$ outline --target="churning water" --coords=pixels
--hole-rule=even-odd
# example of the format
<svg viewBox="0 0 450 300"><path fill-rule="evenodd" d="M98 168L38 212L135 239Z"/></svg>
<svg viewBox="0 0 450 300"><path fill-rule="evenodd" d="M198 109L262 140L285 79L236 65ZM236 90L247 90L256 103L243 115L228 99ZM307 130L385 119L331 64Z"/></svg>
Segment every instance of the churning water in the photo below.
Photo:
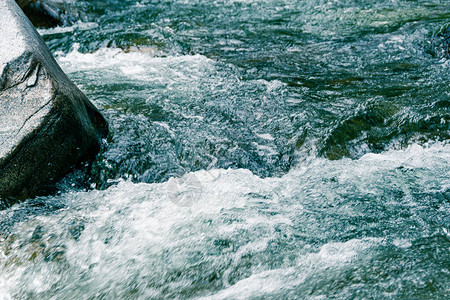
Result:
<svg viewBox="0 0 450 300"><path fill-rule="evenodd" d="M445 299L450 298L450 60L445 35L450 25L449 1L346 1L294 0L112 1L77 1L74 5L82 21L70 27L39 30L64 70L102 111L110 122L111 133L101 154L89 170L77 170L62 181L57 195L36 198L0 211L0 299L128 299L169 298L232 299L422 298Z"/></svg>

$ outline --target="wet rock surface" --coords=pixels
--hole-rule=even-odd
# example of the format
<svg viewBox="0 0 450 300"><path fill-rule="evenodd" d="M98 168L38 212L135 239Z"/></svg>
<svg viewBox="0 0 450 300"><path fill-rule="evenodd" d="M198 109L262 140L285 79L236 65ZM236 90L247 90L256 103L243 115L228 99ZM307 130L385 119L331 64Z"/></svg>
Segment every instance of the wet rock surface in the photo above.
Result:
<svg viewBox="0 0 450 300"><path fill-rule="evenodd" d="M5 42L0 43L0 194L1 202L10 204L19 199L46 193L51 189L56 181L78 163L96 156L102 139L108 132L107 122L95 107L77 87L71 82L60 68L37 32L16 3L12 0L1 0L0 5L0 39Z"/></svg>
<svg viewBox="0 0 450 300"><path fill-rule="evenodd" d="M38 27L42 27L46 28L58 26L66 26L76 22L76 15L68 10L66 1L62 1L36 0L16 0L17 3L21 8L33 24L34 26Z"/></svg>

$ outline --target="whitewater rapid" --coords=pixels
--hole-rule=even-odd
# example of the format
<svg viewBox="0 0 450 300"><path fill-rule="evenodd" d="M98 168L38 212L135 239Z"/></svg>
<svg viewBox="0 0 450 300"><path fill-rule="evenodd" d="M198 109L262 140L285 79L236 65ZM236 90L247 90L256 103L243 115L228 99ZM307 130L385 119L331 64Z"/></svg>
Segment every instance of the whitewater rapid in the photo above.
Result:
<svg viewBox="0 0 450 300"><path fill-rule="evenodd" d="M219 299L235 299L304 293L314 296L323 296L331 291L318 288L316 281L324 288L344 272L351 272L356 276L364 267L372 276L395 269L398 274L393 278L387 277L371 288L382 289L382 285L393 286L408 283L413 275L418 280L423 280L439 270L426 269L419 273L420 261L409 255L420 250L416 245L421 240L441 236L449 238L448 216L449 204L445 199L450 187L450 148L447 143L425 146L412 145L405 150L366 155L357 160L330 161L322 158L313 159L280 178L261 179L247 170L212 169L189 173L164 183L135 183L125 180L103 191L71 192L26 202L0 213L9 234L1 236L0 292L6 300L22 295L75 299L95 297L144 298L177 297L181 295ZM365 296L374 295L350 279L335 295L344 297L356 289ZM394 252L402 255L404 267L396 265L395 260L385 265L379 257ZM50 209L53 202L58 207Z"/></svg>

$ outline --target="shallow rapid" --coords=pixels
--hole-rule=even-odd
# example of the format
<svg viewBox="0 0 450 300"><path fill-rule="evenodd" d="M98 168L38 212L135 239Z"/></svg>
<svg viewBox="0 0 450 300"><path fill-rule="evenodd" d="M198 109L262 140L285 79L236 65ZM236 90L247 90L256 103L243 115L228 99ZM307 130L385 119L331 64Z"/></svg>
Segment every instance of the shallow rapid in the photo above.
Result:
<svg viewBox="0 0 450 300"><path fill-rule="evenodd" d="M81 21L69 27L39 30L65 72L99 108L110 123L111 133L92 167L75 171L60 182L58 194L33 199L0 211L0 299L132 299L167 298L230 299L424 298L443 299L450 298L450 59L444 34L450 25L450 5L445 1L292 1L252 0L244 1L109 1L74 1Z"/></svg>

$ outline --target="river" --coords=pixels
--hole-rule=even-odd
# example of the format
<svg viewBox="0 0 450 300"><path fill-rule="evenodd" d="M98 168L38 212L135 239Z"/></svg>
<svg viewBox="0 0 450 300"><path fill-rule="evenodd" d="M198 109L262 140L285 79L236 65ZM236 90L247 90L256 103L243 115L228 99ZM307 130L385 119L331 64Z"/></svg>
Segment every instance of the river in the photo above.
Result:
<svg viewBox="0 0 450 300"><path fill-rule="evenodd" d="M270 0L158 0L110 1L75 1L80 21L66 28L38 29L63 69L109 120L111 132L93 166L72 172L58 184L59 192L50 196L34 198L0 211L0 299L424 299L446 299L450 298L450 60L444 34L450 25L450 5L448 1Z"/></svg>

